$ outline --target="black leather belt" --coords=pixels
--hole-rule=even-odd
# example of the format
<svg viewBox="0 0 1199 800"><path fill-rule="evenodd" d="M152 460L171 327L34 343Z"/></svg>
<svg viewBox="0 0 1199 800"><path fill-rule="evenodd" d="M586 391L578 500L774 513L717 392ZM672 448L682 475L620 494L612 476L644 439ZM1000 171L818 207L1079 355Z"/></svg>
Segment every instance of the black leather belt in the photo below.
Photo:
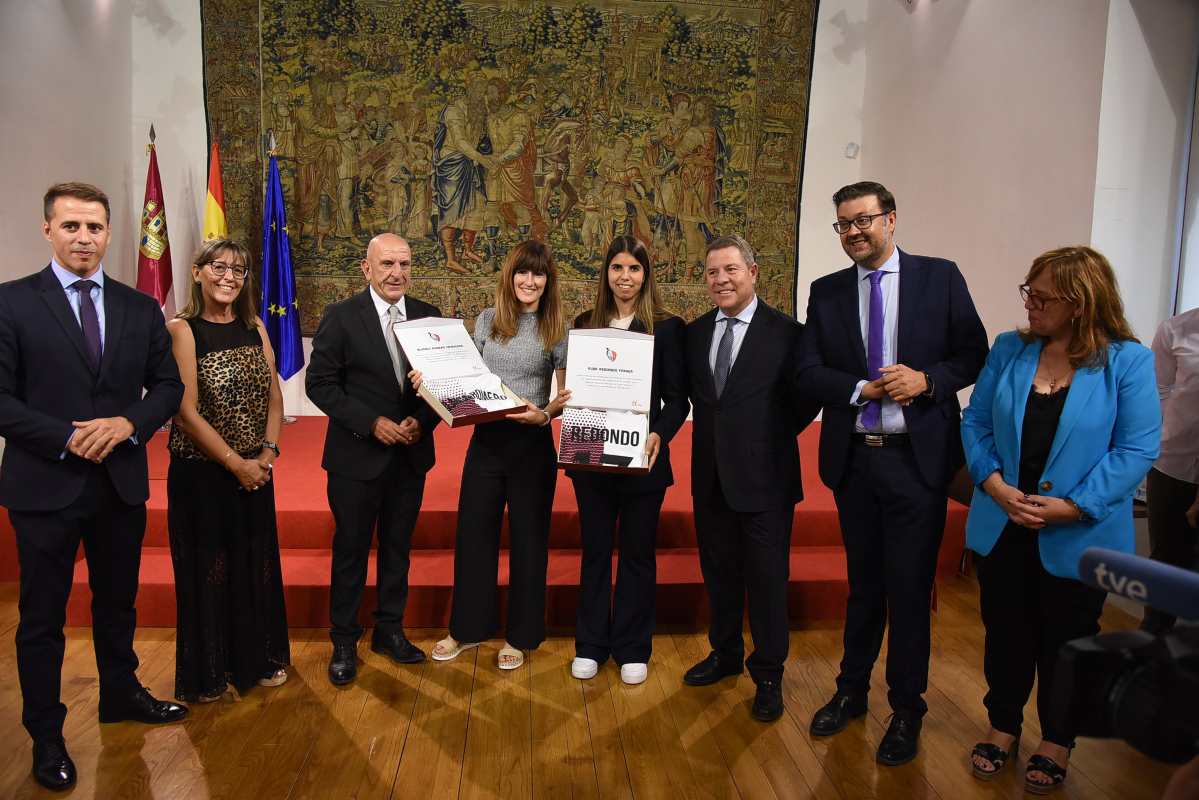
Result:
<svg viewBox="0 0 1199 800"><path fill-rule="evenodd" d="M896 434L874 433L854 433L854 440L856 443L863 444L869 447L895 447L899 446L906 447L910 446L910 436L906 433Z"/></svg>

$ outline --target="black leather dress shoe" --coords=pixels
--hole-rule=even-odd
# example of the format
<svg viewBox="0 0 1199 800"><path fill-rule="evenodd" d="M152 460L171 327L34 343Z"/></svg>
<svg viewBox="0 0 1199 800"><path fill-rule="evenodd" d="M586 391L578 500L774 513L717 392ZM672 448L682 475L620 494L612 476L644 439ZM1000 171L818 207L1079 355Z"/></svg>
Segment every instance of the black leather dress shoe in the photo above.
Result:
<svg viewBox="0 0 1199 800"><path fill-rule="evenodd" d="M328 676L331 683L339 686L349 684L355 680L357 673L357 649L355 644L334 644L332 656L328 666Z"/></svg>
<svg viewBox="0 0 1199 800"><path fill-rule="evenodd" d="M757 684L757 689L750 713L754 719L765 722L771 722L780 718L784 710L784 705L781 684L775 681L762 681Z"/></svg>
<svg viewBox="0 0 1199 800"><path fill-rule="evenodd" d="M691 686L701 686L713 684L725 677L742 674L744 664L740 658L732 660L727 657L722 657L713 651L705 659L691 667L685 674L683 678L684 683Z"/></svg>
<svg viewBox="0 0 1199 800"><path fill-rule="evenodd" d="M810 732L812 736L822 737L834 735L845 729L852 719L863 716L867 710L867 703L865 697L858 697L838 692L829 702L815 713L810 724Z"/></svg>
<svg viewBox="0 0 1199 800"><path fill-rule="evenodd" d="M372 637L371 648L373 652L385 655L402 664L413 664L423 662L426 658L425 653L409 641L401 631L377 632Z"/></svg>
<svg viewBox="0 0 1199 800"><path fill-rule="evenodd" d="M134 721L150 724L159 724L180 721L188 715L188 707L174 702L155 699L144 687L139 686L134 692L122 697L101 697L99 703L99 722L104 723L112 723L126 721Z"/></svg>
<svg viewBox="0 0 1199 800"><path fill-rule="evenodd" d="M918 738L923 723L920 718L894 714L885 735L880 743L877 753L877 761L888 766L896 766L904 764L914 759L918 751Z"/></svg>
<svg viewBox="0 0 1199 800"><path fill-rule="evenodd" d="M60 738L35 741L33 747L33 759L32 774L39 785L52 790L65 790L76 784L76 771L75 766L66 749L64 741Z"/></svg>

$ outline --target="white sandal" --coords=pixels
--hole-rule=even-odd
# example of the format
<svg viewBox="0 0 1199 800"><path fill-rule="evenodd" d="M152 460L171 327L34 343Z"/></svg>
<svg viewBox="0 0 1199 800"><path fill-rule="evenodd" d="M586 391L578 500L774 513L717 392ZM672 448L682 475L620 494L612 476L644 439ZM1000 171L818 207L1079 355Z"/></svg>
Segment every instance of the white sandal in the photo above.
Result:
<svg viewBox="0 0 1199 800"><path fill-rule="evenodd" d="M523 666L525 659L524 653L505 642L504 647L499 650L497 654L497 665L500 670L513 670Z"/></svg>
<svg viewBox="0 0 1199 800"><path fill-rule="evenodd" d="M257 682L259 686L271 688L280 686L286 682L288 678L288 674L285 668L280 668L269 676L261 678Z"/></svg>
<svg viewBox="0 0 1199 800"><path fill-rule="evenodd" d="M436 643L431 652L431 657L437 661L449 661L454 659L464 651L468 649L478 647L480 643L460 643L448 636Z"/></svg>

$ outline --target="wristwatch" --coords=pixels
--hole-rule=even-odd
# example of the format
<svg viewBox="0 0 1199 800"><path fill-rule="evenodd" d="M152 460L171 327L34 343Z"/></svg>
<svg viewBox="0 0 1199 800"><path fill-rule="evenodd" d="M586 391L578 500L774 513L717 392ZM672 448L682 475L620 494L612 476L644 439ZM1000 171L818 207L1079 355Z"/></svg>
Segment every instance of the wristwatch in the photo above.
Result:
<svg viewBox="0 0 1199 800"><path fill-rule="evenodd" d="M926 391L923 394L923 396L931 398L934 396L935 390L935 384L928 372L923 372L926 381L927 387Z"/></svg>
<svg viewBox="0 0 1199 800"><path fill-rule="evenodd" d="M262 448L272 450L275 454L277 458L281 455L280 450L277 443L269 441L264 441L262 444Z"/></svg>

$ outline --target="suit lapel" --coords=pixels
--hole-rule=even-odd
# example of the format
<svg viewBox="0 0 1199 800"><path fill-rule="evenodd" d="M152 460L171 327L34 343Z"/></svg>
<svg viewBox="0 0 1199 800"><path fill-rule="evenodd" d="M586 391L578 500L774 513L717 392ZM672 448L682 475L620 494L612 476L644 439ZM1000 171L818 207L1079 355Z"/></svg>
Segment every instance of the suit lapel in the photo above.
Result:
<svg viewBox="0 0 1199 800"><path fill-rule="evenodd" d="M753 374L754 364L771 341L768 329L773 321L770 315L771 308L759 298L758 305L740 346L727 378L725 391L720 399L725 402L732 400L737 394L738 388L745 385L746 375Z"/></svg>
<svg viewBox="0 0 1199 800"><path fill-rule="evenodd" d="M85 366L91 371L90 363L83 338L82 329L69 304L65 292L51 268L48 265L42 273L41 297L48 307L77 351Z"/></svg>
<svg viewBox="0 0 1199 800"><path fill-rule="evenodd" d="M860 301L857 270L856 266L852 266L844 271L845 281L839 291L837 300L840 306L840 316L846 327L846 334L858 366L858 374L867 375L867 359L862 334L860 313Z"/></svg>
<svg viewBox="0 0 1199 800"><path fill-rule="evenodd" d="M896 363L907 363L906 347L910 346L915 323L920 311L920 298L925 296L924 288L927 277L926 271L920 268L919 263L899 249L900 261L898 302L898 316L896 332Z"/></svg>
<svg viewBox="0 0 1199 800"><path fill-rule="evenodd" d="M696 346L692 347L692 374L698 376L699 385L707 397L715 398L715 385L711 367L708 360L715 323L716 310L711 310L696 322Z"/></svg>
<svg viewBox="0 0 1199 800"><path fill-rule="evenodd" d="M117 344L121 339L126 317L126 306L125 299L116 291L112 290L113 281L106 281L102 294L102 302L104 307L105 321L104 343L100 368L101 376L108 369L116 358Z"/></svg>
<svg viewBox="0 0 1199 800"><path fill-rule="evenodd" d="M369 288L358 295L358 319L362 325L365 345L364 349L377 364L377 370L389 376L393 385L400 388L396 379L389 348L385 339L380 316L376 314L376 310Z"/></svg>
<svg viewBox="0 0 1199 800"><path fill-rule="evenodd" d="M1055 459L1062 449L1072 430L1086 410L1092 394L1102 381L1104 371L1095 367L1075 371L1046 463L1046 472L1052 467Z"/></svg>

